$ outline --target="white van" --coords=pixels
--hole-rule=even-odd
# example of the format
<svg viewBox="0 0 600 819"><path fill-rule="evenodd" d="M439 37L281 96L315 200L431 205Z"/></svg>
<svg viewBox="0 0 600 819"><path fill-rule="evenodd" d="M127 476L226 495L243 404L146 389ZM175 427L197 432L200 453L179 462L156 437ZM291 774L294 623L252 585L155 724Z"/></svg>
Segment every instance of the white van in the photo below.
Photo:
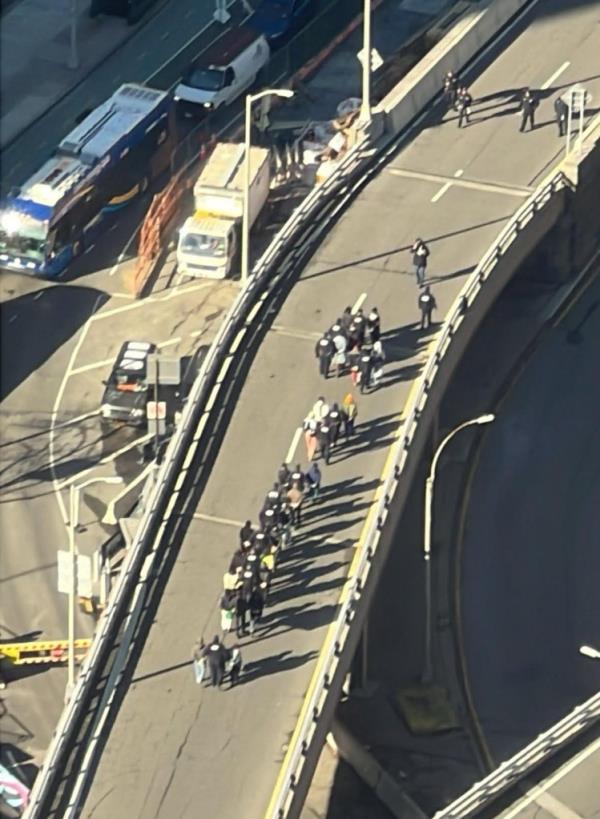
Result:
<svg viewBox="0 0 600 819"><path fill-rule="evenodd" d="M183 76L181 81L175 90L174 99L213 110L229 104L254 82L258 73L267 63L270 57L270 51L266 38L248 26L240 26L227 32L195 60Z"/></svg>

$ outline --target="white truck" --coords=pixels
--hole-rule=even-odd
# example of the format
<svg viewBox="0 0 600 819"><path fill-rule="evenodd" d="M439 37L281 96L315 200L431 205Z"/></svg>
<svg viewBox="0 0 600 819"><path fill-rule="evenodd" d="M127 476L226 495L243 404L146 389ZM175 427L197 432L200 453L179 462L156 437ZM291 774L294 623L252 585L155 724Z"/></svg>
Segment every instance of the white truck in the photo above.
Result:
<svg viewBox="0 0 600 819"><path fill-rule="evenodd" d="M229 275L239 255L243 209L243 190L245 166L244 144L217 143L193 189L195 213L187 219L180 230L177 251L178 270L186 275L221 279ZM249 222L251 228L267 201L270 188L271 174L269 150L252 146L250 155Z"/></svg>

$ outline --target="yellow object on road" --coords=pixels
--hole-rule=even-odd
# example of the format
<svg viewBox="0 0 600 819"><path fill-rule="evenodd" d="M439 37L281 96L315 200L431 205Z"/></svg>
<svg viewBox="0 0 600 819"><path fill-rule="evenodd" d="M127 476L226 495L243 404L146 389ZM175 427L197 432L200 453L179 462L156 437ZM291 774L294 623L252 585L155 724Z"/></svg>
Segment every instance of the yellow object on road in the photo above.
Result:
<svg viewBox="0 0 600 819"><path fill-rule="evenodd" d="M68 640L55 640L51 641L37 641L0 644L0 658L5 658L15 665L20 665L40 663L59 663L67 661L69 644ZM81 661L85 656L91 644L91 639L79 639L74 641L75 659Z"/></svg>

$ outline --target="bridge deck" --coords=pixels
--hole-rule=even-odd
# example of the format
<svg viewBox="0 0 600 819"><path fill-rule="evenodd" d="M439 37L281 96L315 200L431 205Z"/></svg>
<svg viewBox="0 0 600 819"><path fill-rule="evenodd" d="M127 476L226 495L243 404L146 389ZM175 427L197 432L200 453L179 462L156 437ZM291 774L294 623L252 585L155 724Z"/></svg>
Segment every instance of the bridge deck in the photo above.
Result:
<svg viewBox="0 0 600 819"><path fill-rule="evenodd" d="M453 113L443 123L434 111L411 141L362 192L307 265L261 344L238 400L212 472L170 578L126 696L105 747L83 815L100 819L206 816L228 819L236 814L257 818L264 812L318 655L369 507L413 381L418 374L433 335L416 330L417 294L408 247L419 234L431 247L430 269L440 320L466 278L504 224L560 153L551 103L559 89L593 74L593 7L580 4L561 18L555 15L573 5L569 0L550 0L533 10L528 28L517 26L511 43L472 83L473 97L488 99L474 106L472 126L458 131ZM195 686L189 662L191 645L201 633L208 639L218 630L218 604L222 574L237 543L238 522L255 515L306 411L319 394L340 402L350 385L348 379L321 381L312 352L318 334L363 293L368 293L365 306L379 306L388 361L381 388L359 399L360 424L356 440L338 450L324 472L324 498L306 509L306 522L278 571L274 596L259 634L241 644L246 670L237 689L220 691ZM509 92L527 83L533 88L548 87L536 116L542 127L521 135ZM301 441L293 460L306 463ZM587 82L592 91L599 80Z"/></svg>

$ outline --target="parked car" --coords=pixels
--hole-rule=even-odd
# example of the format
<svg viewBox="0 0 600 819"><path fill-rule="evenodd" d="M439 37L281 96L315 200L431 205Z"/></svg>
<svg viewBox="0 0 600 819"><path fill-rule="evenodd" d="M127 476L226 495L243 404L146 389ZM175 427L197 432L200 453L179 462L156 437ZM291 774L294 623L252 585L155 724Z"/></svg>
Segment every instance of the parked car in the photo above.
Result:
<svg viewBox="0 0 600 819"><path fill-rule="evenodd" d="M315 0L263 0L250 20L251 24L259 31L263 33L272 46L279 46L308 23L315 13L317 4Z"/></svg>
<svg viewBox="0 0 600 819"><path fill-rule="evenodd" d="M212 110L231 103L246 89L253 84L259 72L267 63L270 57L270 50L265 37L258 31L248 25L242 25L227 32L217 40L189 66L175 90L174 97L175 101L192 104L200 108Z"/></svg>
<svg viewBox="0 0 600 819"><path fill-rule="evenodd" d="M109 378L103 382L105 388L101 403L101 419L104 424L123 423L133 426L144 426L146 422L146 406L148 401L147 364L148 356L156 351L156 344L143 341L126 341L122 346L114 362Z"/></svg>

